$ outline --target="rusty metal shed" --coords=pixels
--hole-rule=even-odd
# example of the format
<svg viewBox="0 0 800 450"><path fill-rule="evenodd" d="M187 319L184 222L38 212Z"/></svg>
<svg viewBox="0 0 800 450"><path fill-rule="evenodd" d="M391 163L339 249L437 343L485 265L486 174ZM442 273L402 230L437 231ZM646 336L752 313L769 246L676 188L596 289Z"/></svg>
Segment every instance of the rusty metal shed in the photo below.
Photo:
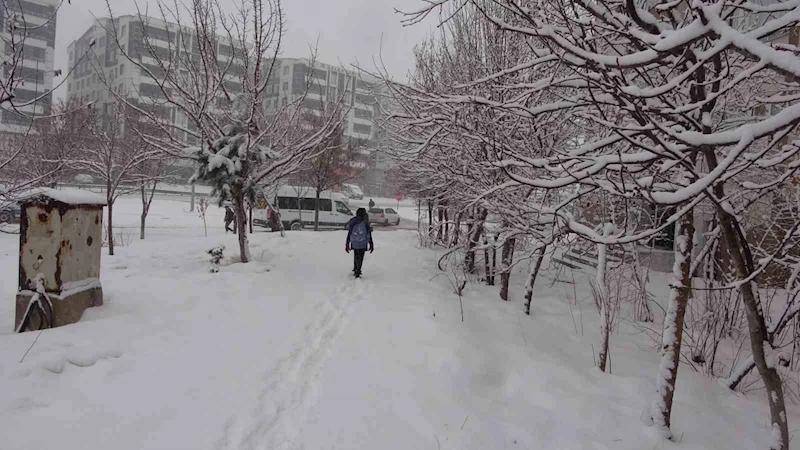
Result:
<svg viewBox="0 0 800 450"><path fill-rule="evenodd" d="M23 331L53 327L77 322L87 307L102 305L103 301L100 274L103 208L106 202L104 197L85 190L41 188L24 193L19 202L21 206L18 292L16 298L15 330Z"/></svg>

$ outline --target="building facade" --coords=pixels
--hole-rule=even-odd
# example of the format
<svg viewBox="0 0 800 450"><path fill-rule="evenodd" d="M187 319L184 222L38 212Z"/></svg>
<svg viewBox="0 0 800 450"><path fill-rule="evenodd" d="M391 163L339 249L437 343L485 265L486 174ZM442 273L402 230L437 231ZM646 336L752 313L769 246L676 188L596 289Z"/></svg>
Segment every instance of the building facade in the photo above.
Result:
<svg viewBox="0 0 800 450"><path fill-rule="evenodd" d="M357 143L359 155L352 164L356 174L354 178L348 182L359 185L368 196L394 196L395 192L387 184L386 174L392 163L384 151L385 139L379 125L385 112L390 109L390 100L387 96L381 80L359 72L341 67L316 61L312 64L307 58L279 58L276 62L273 74L269 81L265 97L265 111L268 116L278 113L284 106L297 102L299 107L312 111L322 111L328 105L342 101L345 113L343 134Z"/></svg>
<svg viewBox="0 0 800 450"><path fill-rule="evenodd" d="M193 129L193 124L176 108L168 104L162 91L150 74L160 74L157 58L164 60L178 47L181 51L192 47L193 30L157 19L128 15L110 19L100 19L78 39L68 46L70 67L75 67L67 82L67 100L94 104L98 114L106 111L115 100L115 93L161 108L163 118L185 129ZM344 125L344 135L359 144L359 155L353 163L355 177L351 182L358 184L370 195L395 195L385 188L389 160L380 150L383 139L378 125L382 113L387 107L380 80L354 71L318 62L312 65L308 59L278 58L263 99L265 116L274 116L286 105L302 99L299 107L312 111L322 111L326 102L333 103L342 101L347 112ZM221 63L233 53L225 38L217 36L217 57ZM242 67L233 64L231 81L226 82L226 89L232 93L241 92L242 88L236 69ZM141 63L150 73L135 66L122 53L127 54ZM187 145L197 144L196 139L187 133L185 137Z"/></svg>
<svg viewBox="0 0 800 450"><path fill-rule="evenodd" d="M14 0L4 5L8 12L21 14L25 22L12 34L5 25L0 33L2 39L4 62L2 76L6 79L12 75L12 67L16 78L21 81L15 85L13 92L15 108L3 108L0 114L0 132L24 132L30 123L30 118L35 115L50 114L52 107L52 94L54 75L54 49L57 19L56 15L59 3L57 0ZM4 8L0 13L1 23L6 23ZM13 60L19 61L15 67L7 62Z"/></svg>
<svg viewBox="0 0 800 450"><path fill-rule="evenodd" d="M164 75L159 62L167 63L176 52L192 57L199 56L194 30L155 18L143 18L136 15L127 15L114 18L101 18L78 39L69 44L68 48L70 67L75 67L68 80L67 100L82 103L91 103L100 117L108 117L108 111L116 100L116 95L125 96L157 113L160 119L176 126L173 130L181 129L192 130L197 128L177 107L168 103L163 90L158 84ZM232 48L222 36L217 36L217 54L222 63L229 61L233 54ZM230 93L241 93L242 87L233 68L226 77L231 79L224 84ZM199 140L192 133L175 131L177 138L181 139L188 145L197 145ZM186 171L181 171L187 178L194 172L189 161L177 161L177 165L186 166ZM128 57L138 62L142 67L132 64Z"/></svg>

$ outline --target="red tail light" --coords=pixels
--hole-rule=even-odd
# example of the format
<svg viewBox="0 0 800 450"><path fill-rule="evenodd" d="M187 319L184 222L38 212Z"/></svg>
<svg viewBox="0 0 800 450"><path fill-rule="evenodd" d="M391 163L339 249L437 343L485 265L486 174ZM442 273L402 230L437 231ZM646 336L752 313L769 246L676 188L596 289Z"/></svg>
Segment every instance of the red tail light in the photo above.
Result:
<svg viewBox="0 0 800 450"><path fill-rule="evenodd" d="M384 213L381 213L380 217L382 218L386 218L385 217Z"/></svg>

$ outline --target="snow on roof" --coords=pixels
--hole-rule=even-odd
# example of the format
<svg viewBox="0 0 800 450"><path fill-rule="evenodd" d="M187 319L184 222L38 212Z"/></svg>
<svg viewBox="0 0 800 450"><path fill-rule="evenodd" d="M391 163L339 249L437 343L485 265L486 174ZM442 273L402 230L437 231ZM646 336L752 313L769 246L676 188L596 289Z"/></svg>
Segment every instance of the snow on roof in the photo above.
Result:
<svg viewBox="0 0 800 450"><path fill-rule="evenodd" d="M46 198L66 204L71 205L97 205L102 206L106 205L106 199L102 196L86 190L71 188L56 189L54 188L37 188L23 193L19 197L19 202L27 202L39 198Z"/></svg>

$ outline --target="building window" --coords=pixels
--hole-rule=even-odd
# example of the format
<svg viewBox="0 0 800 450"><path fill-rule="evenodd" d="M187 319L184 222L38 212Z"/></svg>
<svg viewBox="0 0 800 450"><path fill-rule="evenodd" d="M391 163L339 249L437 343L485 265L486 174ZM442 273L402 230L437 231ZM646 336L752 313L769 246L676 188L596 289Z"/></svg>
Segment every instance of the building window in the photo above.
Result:
<svg viewBox="0 0 800 450"><path fill-rule="evenodd" d="M289 66L285 66L283 70L283 74L285 75L289 75L290 66L289 68Z"/></svg>
<svg viewBox="0 0 800 450"><path fill-rule="evenodd" d="M356 118L365 119L372 119L373 115L371 111L363 109L357 108L355 110L355 116Z"/></svg>
<svg viewBox="0 0 800 450"><path fill-rule="evenodd" d="M369 125L354 123L353 126L353 131L357 133L364 134L370 134L371 132L372 127Z"/></svg>
<svg viewBox="0 0 800 450"><path fill-rule="evenodd" d="M123 25L121 29L121 31L120 35L123 36L126 34L126 25Z"/></svg>
<svg viewBox="0 0 800 450"><path fill-rule="evenodd" d="M369 105L375 103L374 99L372 96L364 94L356 94L356 102Z"/></svg>
<svg viewBox="0 0 800 450"><path fill-rule="evenodd" d="M282 85L282 89L284 92L288 91L288 82L283 82Z"/></svg>
<svg viewBox="0 0 800 450"><path fill-rule="evenodd" d="M124 72L125 68L124 63L122 65L121 63L119 69L119 73L120 75L124 74Z"/></svg>
<svg viewBox="0 0 800 450"><path fill-rule="evenodd" d="M302 106L306 108L318 110L322 110L323 109L323 105L321 100L316 100L308 98L307 98L302 101Z"/></svg>
<svg viewBox="0 0 800 450"><path fill-rule="evenodd" d="M327 72L325 70L321 69L313 69L313 77L319 79L326 80L327 76Z"/></svg>

